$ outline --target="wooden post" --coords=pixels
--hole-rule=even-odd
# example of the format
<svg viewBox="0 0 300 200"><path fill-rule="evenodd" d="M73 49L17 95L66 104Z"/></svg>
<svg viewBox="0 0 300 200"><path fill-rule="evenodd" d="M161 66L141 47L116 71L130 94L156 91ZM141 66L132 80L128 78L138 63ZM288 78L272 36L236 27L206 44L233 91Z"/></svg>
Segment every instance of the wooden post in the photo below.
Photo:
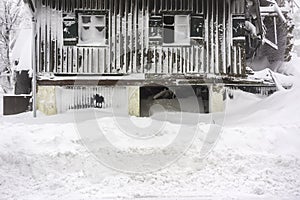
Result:
<svg viewBox="0 0 300 200"><path fill-rule="evenodd" d="M35 14L33 14L32 21L32 68L33 72L32 85L32 94L33 102L32 100L33 117L36 118L37 116L37 108L36 104L37 90L37 74L36 57L36 19Z"/></svg>

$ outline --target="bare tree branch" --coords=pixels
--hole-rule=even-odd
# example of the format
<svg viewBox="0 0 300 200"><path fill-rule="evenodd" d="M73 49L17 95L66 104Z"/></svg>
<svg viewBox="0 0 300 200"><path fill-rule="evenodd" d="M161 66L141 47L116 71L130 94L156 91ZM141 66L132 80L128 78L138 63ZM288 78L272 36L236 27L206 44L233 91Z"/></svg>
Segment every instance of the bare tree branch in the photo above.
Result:
<svg viewBox="0 0 300 200"><path fill-rule="evenodd" d="M0 74L3 73L8 73L12 74L11 58L10 57L11 52L10 45L13 39L13 37L16 31L16 29L20 23L21 19L20 15L23 4L22 0L1 0L0 3ZM1 87L11 88L11 78L13 77L8 77L8 80L4 82L9 85L7 85Z"/></svg>

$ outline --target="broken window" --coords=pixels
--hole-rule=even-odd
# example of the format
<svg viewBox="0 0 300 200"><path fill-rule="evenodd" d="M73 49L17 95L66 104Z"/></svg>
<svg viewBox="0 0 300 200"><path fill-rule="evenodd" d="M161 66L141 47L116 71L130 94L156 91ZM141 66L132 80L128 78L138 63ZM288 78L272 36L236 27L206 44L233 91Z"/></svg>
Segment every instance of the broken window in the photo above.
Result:
<svg viewBox="0 0 300 200"><path fill-rule="evenodd" d="M78 15L79 29L78 27L79 38L78 43L81 45L105 45L106 43L106 35L107 30L106 25L106 16L104 15L95 15L84 13L79 13Z"/></svg>

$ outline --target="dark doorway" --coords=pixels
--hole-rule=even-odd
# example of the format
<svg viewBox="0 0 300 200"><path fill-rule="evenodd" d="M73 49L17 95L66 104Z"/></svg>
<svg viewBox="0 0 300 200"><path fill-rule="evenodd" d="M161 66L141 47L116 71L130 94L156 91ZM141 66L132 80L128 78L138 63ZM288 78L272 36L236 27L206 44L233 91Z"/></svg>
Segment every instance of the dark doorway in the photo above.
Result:
<svg viewBox="0 0 300 200"><path fill-rule="evenodd" d="M22 70L24 71L17 71L15 72L16 76L15 90L15 94L18 95L25 94L29 94L31 93L32 83L32 79L33 78L29 77L29 71L28 71Z"/></svg>
<svg viewBox="0 0 300 200"><path fill-rule="evenodd" d="M170 87L160 86L149 86L141 87L140 92L141 114L142 117L148 117L152 115L157 112L165 112L163 111L172 112L190 112L209 113L209 91L207 86L202 85L200 86L174 86ZM196 105L190 105L196 102L198 103ZM195 106L198 108L195 110Z"/></svg>

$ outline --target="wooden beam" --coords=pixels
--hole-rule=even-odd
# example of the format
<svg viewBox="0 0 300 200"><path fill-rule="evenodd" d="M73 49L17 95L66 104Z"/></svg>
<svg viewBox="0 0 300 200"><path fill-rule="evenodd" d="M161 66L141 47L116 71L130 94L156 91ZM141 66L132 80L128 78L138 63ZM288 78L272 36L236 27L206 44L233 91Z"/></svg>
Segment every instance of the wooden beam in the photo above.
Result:
<svg viewBox="0 0 300 200"><path fill-rule="evenodd" d="M83 85L87 86L90 85L109 86L118 85L129 86L158 85L197 85L218 84L222 84L234 86L250 86L267 87L271 87L275 86L275 83L265 83L260 80L255 81L251 80L250 81L245 78L236 79L232 77L222 76L218 78L211 78L204 75L203 76L193 75L158 75L154 74L154 75L149 74L142 78L134 78L130 79L125 76L115 76L114 79L111 75L109 79L105 77L101 78L97 75L93 80L91 77L85 76L80 77L75 75L75 78L71 76L69 78L64 76L60 79L58 75L55 79L38 79L37 81L38 85L61 86L73 85L72 86L79 85L77 86Z"/></svg>

